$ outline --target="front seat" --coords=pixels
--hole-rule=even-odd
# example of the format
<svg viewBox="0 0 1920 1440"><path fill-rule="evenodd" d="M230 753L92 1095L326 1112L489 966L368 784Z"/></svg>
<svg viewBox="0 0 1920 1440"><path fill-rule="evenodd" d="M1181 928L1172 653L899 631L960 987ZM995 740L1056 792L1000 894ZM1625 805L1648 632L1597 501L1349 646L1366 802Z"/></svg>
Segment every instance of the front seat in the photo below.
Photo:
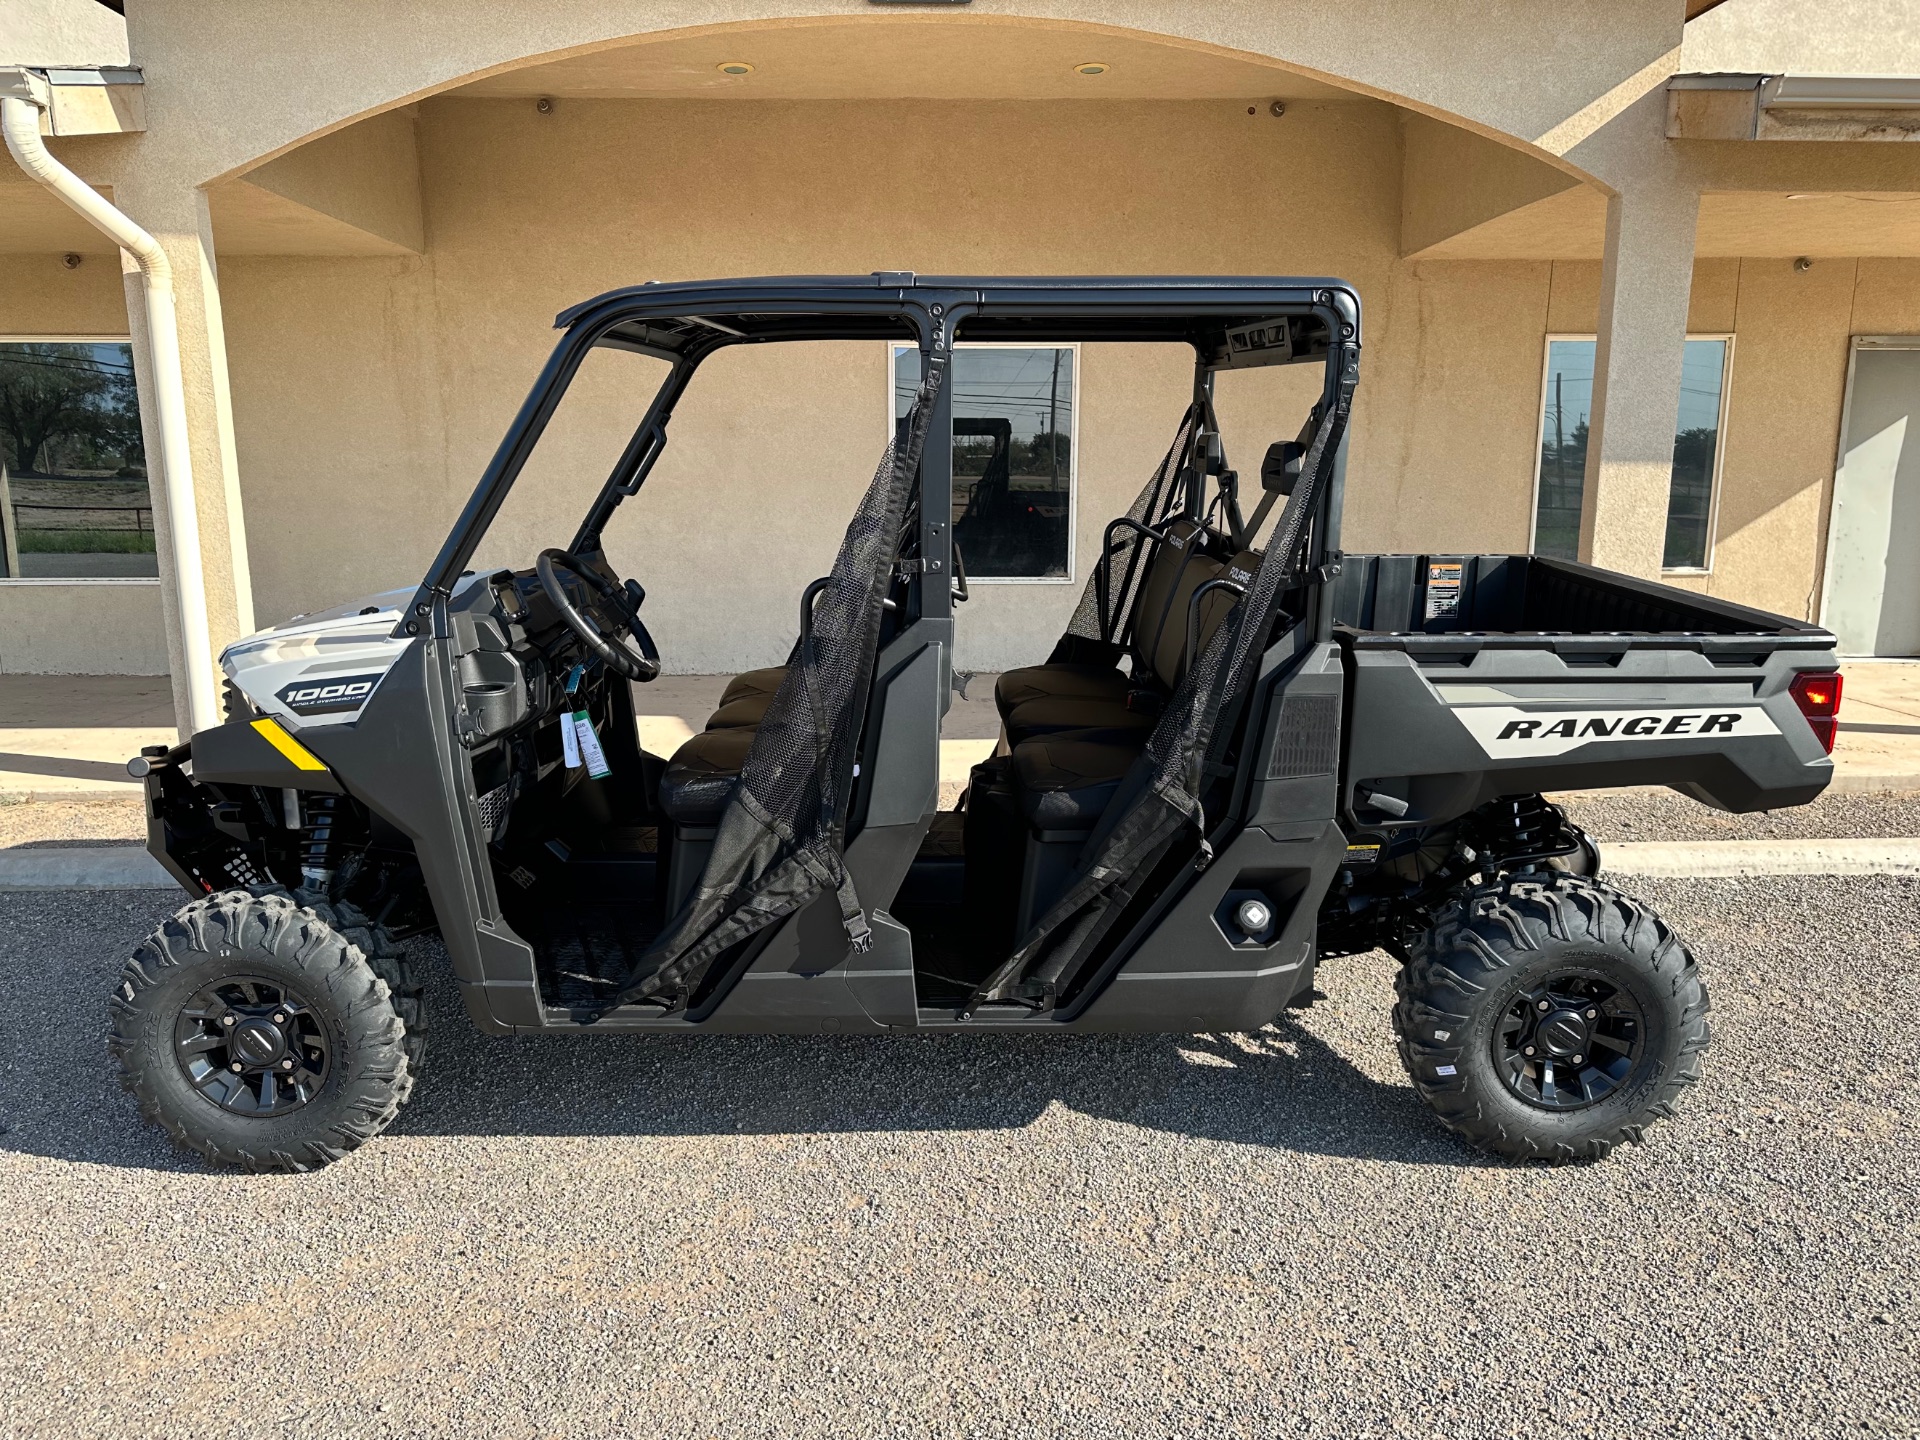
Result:
<svg viewBox="0 0 1920 1440"><path fill-rule="evenodd" d="M661 809L680 826L707 826L716 825L748 756L756 733L751 727L706 730L680 745L668 763L658 788Z"/></svg>

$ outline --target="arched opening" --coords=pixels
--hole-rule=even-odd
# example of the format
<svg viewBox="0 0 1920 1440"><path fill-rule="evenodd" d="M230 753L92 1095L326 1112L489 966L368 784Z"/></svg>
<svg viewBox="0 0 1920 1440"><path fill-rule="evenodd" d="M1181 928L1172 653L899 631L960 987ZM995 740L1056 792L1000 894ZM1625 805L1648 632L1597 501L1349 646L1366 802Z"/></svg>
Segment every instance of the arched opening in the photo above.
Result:
<svg viewBox="0 0 1920 1440"><path fill-rule="evenodd" d="M1258 58L1091 26L870 20L849 20L669 34L493 73L339 130L211 190L251 523L267 535L325 528L335 495L299 483L309 457L329 448L338 399L312 393L294 354L318 361L355 394L355 440L336 464L357 473L377 514L344 573L337 555L255 544L262 616L417 576L540 360L552 314L592 293L641 281L780 273L1327 274L1357 283L1382 342L1429 291L1450 317L1501 312L1501 275L1418 259L1407 255L1573 183L1555 167L1407 108ZM690 668L718 670L760 663L783 644L787 593L820 567L813 551L739 575L727 604L695 597L730 545L715 516L759 503L776 478L835 515L885 433L888 359L877 350L820 363L801 411L778 420L767 398L791 380L767 354L729 355L677 418L674 460L700 473L656 495L674 538L639 568L682 577L656 603L679 616ZM1084 440L1073 508L1080 532L1062 573L1081 577L1098 529L1138 486L1183 400L1168 388L1169 416L1127 400L1158 358L1084 354L1074 375ZM1352 512L1378 543L1526 548L1528 435L1505 461L1516 477L1478 513L1416 497L1448 460L1425 446L1356 486ZM981 588L974 667L1011 665L1057 632L1076 585ZM1429 378L1383 362L1363 401L1355 457L1393 453ZM1463 204L1441 177L1478 166L1498 173ZM1409 497L1423 536L1399 535L1395 512ZM1501 354L1517 385L1538 361ZM1256 413L1262 394L1227 401Z"/></svg>

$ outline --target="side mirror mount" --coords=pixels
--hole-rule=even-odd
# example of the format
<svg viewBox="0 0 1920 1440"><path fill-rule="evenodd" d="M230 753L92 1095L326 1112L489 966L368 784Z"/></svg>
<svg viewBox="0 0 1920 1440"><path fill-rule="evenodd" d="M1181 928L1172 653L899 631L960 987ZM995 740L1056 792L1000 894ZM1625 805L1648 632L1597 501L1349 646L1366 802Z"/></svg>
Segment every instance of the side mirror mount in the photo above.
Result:
<svg viewBox="0 0 1920 1440"><path fill-rule="evenodd" d="M1269 446L1261 467L1261 481L1263 489L1272 494L1287 496L1291 494L1300 476L1306 450L1305 445L1295 439L1275 442Z"/></svg>

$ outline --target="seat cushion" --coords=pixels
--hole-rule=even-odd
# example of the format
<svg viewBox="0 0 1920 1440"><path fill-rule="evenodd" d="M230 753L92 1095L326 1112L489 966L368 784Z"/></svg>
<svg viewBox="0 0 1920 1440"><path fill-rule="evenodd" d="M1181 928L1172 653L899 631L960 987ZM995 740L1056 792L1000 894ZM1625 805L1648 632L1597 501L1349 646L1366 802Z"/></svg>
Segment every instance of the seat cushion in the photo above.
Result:
<svg viewBox="0 0 1920 1440"><path fill-rule="evenodd" d="M710 715L705 728L715 730L744 727L753 728L760 724L774 697L772 693L744 695L724 704Z"/></svg>
<svg viewBox="0 0 1920 1440"><path fill-rule="evenodd" d="M1157 722L1158 711L1149 708L1129 709L1124 695L1119 698L1074 698L1056 697L1031 700L1014 708L1005 721L1010 743L1016 746L1035 737L1069 731L1095 729L1111 732L1118 737L1137 737L1140 745Z"/></svg>
<svg viewBox="0 0 1920 1440"><path fill-rule="evenodd" d="M995 701L1003 720L1018 706L1037 699L1070 698L1123 700L1131 683L1125 675L1111 666L1081 664L1049 663L1007 671L1001 674L995 684Z"/></svg>
<svg viewBox="0 0 1920 1440"><path fill-rule="evenodd" d="M719 707L724 708L733 701L761 696L771 698L787 675L788 666L775 666L744 672L733 677L724 690L720 698Z"/></svg>
<svg viewBox="0 0 1920 1440"><path fill-rule="evenodd" d="M1022 813L1033 827L1044 830L1091 830L1143 753L1138 745L1108 742L1071 732L1031 739L1012 750L1012 766L1015 794Z"/></svg>
<svg viewBox="0 0 1920 1440"><path fill-rule="evenodd" d="M668 762L659 787L660 808L671 818L681 824L716 824L750 752L756 732L747 727L703 731L683 743Z"/></svg>

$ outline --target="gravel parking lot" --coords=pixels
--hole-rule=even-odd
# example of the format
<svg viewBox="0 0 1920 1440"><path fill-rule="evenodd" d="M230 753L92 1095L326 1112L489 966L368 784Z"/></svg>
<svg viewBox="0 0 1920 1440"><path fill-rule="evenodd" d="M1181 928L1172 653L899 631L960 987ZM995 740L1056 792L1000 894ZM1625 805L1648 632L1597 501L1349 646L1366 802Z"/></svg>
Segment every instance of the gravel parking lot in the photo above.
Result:
<svg viewBox="0 0 1920 1440"><path fill-rule="evenodd" d="M1902 792L1828 792L1809 804L1782 810L1737 815L1718 811L1669 789L1582 793L1558 798L1570 818L1600 842L1682 842L1734 840L1873 839L1920 836L1920 795Z"/></svg>
<svg viewBox="0 0 1920 1440"><path fill-rule="evenodd" d="M0 896L0 1435L1235 1436L1743 1436L1920 1433L1920 1196L1919 881L1871 878L1642 883L1702 954L1717 1011L1707 1082L1649 1142L1596 1167L1556 1169L1489 1162L1437 1129L1406 1085L1385 1036L1390 967L1377 956L1328 966L1320 1004L1252 1037L486 1040L442 1002L427 1076L396 1130L325 1174L268 1178L205 1172L142 1127L110 1076L101 1043L103 998L121 958L172 899L148 894Z"/></svg>

